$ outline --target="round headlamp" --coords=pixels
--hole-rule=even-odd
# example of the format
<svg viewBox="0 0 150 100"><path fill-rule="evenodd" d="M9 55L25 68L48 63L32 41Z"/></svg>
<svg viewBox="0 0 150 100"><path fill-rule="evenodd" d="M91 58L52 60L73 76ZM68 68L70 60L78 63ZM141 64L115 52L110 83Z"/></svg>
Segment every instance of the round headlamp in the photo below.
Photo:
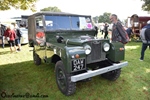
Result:
<svg viewBox="0 0 150 100"><path fill-rule="evenodd" d="M108 43L104 43L103 48L105 52L109 51L110 47L110 44Z"/></svg>
<svg viewBox="0 0 150 100"><path fill-rule="evenodd" d="M91 53L91 47L89 45L85 45L84 47L85 51L86 56L87 55Z"/></svg>

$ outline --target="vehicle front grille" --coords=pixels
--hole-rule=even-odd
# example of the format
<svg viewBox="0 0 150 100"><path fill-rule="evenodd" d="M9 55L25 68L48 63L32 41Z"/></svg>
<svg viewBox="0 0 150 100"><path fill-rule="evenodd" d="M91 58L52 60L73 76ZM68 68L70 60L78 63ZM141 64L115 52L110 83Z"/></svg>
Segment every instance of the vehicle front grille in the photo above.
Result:
<svg viewBox="0 0 150 100"><path fill-rule="evenodd" d="M105 54L102 50L102 43L99 41L92 41L94 42L90 42L92 43L90 44L92 49L91 53L87 56L87 63L92 63L100 61L104 59Z"/></svg>

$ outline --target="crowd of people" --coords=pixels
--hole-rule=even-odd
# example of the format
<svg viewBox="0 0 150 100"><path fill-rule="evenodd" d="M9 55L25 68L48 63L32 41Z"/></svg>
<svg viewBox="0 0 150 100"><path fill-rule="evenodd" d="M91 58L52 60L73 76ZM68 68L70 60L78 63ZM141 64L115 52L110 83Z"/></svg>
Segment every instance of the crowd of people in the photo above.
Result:
<svg viewBox="0 0 150 100"><path fill-rule="evenodd" d="M12 23L7 25L6 26L2 24L0 24L0 31L2 43L2 48L6 47L5 46L4 40L5 41L6 39L10 47L10 52L13 53L11 52L16 52L21 51L21 45L20 41L21 37L21 30L20 32L19 28L16 23Z"/></svg>
<svg viewBox="0 0 150 100"><path fill-rule="evenodd" d="M112 28L111 33L111 37L108 38L108 32L109 32L108 28L109 26L107 22L105 22L105 24L100 26L100 31L102 36L104 33L104 37L102 38L106 39L110 39L111 41L120 42L124 44L129 43L127 42L131 41L131 35L135 33L133 32L131 27L128 27L128 28L122 25L120 21L118 19L116 14L113 14L110 16L110 20L113 25ZM146 50L149 45L149 50L150 48L150 19L147 23L147 25L143 27L141 31L140 32L140 37L142 41L141 54L140 59L138 60L142 61L144 60L145 49Z"/></svg>

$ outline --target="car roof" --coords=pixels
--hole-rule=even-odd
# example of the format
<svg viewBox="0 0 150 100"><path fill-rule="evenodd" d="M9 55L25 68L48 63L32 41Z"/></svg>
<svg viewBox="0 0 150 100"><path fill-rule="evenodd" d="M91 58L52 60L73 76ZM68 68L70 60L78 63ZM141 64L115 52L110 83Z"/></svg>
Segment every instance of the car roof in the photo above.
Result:
<svg viewBox="0 0 150 100"><path fill-rule="evenodd" d="M44 11L40 11L42 12L38 12L34 14L29 16L29 17L41 15L56 15L69 16L79 16L92 17L89 15L83 15L70 13L64 12L56 12Z"/></svg>

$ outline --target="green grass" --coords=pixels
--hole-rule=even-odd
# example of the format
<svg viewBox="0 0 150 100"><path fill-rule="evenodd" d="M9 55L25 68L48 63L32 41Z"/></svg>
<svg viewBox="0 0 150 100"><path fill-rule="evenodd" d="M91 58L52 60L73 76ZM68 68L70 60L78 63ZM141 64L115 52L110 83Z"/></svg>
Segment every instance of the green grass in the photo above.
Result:
<svg viewBox="0 0 150 100"><path fill-rule="evenodd" d="M147 49L145 53L145 59L143 62L139 61L141 47L141 43L139 42L131 42L126 45L126 53L125 60L129 62L129 66L122 68L122 72L121 75L118 80L114 81L114 82L106 80L98 76L92 78L92 80L88 82L78 82L76 86L77 86L77 88L75 94L67 97L62 94L59 90L56 84L55 78L54 67L55 65L51 64L51 65L43 63L39 66L34 65L32 55L32 48L29 48L27 44L22 46L22 51L17 53L10 53L9 46L4 49L0 48L0 100L25 100L28 98L10 98L2 98L1 94L5 92L8 95L12 95L13 93L16 95L24 95L28 93L32 95L37 95L35 94L39 93L39 95L46 95L49 97L41 98L29 98L29 100L31 99L38 100L44 99L45 100L150 100L150 62L149 64L150 58L150 50Z"/></svg>

